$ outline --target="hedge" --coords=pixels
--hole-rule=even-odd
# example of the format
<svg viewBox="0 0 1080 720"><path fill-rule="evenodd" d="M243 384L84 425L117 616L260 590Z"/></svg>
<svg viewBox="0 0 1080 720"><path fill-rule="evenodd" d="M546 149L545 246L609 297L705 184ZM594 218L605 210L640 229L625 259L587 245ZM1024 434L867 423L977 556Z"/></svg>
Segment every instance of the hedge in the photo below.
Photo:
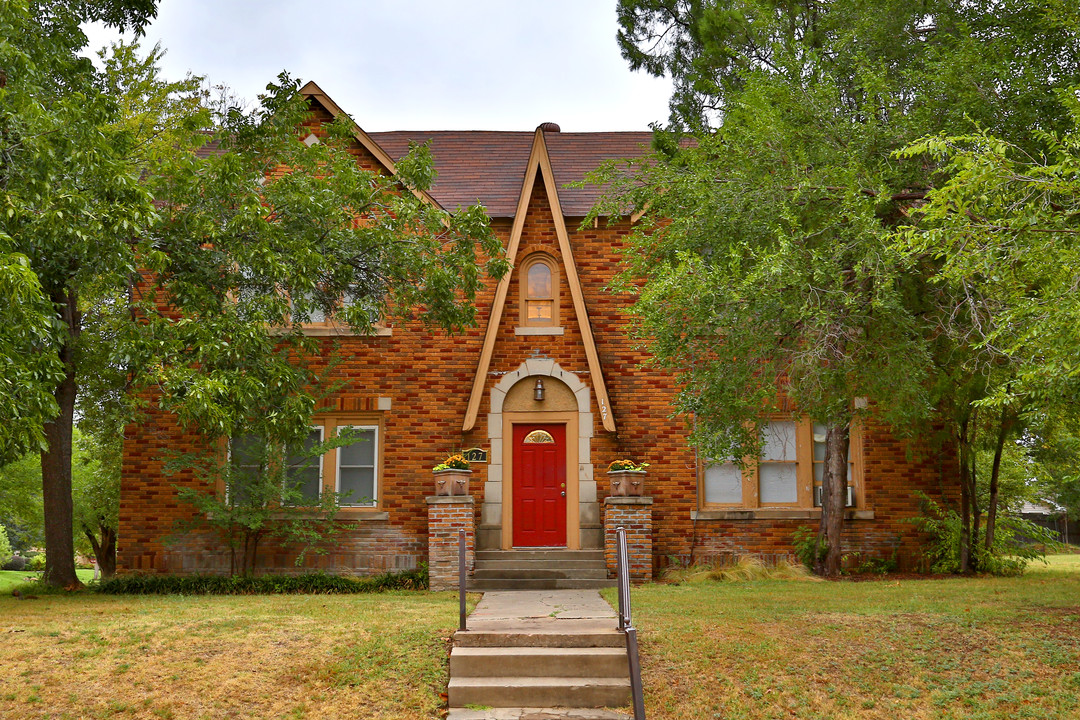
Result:
<svg viewBox="0 0 1080 720"><path fill-rule="evenodd" d="M379 592L390 590L423 590L428 588L428 573L425 565L418 569L358 578L328 574L319 572L296 575L229 576L225 575L176 575L135 573L119 575L101 582L96 591L106 594L155 595L245 595L268 594L349 594Z"/></svg>

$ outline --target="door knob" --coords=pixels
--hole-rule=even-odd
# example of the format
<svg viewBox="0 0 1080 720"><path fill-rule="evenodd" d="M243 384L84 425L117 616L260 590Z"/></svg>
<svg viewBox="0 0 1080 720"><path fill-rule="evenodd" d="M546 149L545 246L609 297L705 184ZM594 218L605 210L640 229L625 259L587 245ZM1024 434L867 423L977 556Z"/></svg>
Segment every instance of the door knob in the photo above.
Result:
<svg viewBox="0 0 1080 720"><path fill-rule="evenodd" d="M560 493L562 497L566 497L566 493L567 492L563 491Z"/></svg>

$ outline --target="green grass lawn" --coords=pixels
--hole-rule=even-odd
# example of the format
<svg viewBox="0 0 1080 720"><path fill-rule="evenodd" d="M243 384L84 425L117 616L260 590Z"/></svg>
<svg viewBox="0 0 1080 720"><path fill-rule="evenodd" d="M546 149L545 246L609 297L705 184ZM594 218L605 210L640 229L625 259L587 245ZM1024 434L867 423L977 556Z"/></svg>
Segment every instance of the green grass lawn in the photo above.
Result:
<svg viewBox="0 0 1080 720"><path fill-rule="evenodd" d="M1049 557L1049 566L1037 562L1020 578L966 578L824 582L764 581L720 584L654 585L634 589L634 623L639 629L648 716L652 718L797 719L1080 718L1080 555Z"/></svg>
<svg viewBox="0 0 1080 720"><path fill-rule="evenodd" d="M10 594L11 590L26 583L29 578L38 578L42 574L39 572L25 571L0 571L0 595L6 595ZM93 569L80 569L75 572L83 583L89 582L93 577Z"/></svg>
<svg viewBox="0 0 1080 720"><path fill-rule="evenodd" d="M387 594L225 597L56 595L20 600L5 594L0 600L0 718L83 718L210 719L437 718L447 680L448 639L457 625L457 597L448 593L399 592Z"/></svg>
<svg viewBox="0 0 1080 720"><path fill-rule="evenodd" d="M1080 556L1056 556L1018 578L887 579L861 582L777 581L646 586L634 589L634 621L639 629L649 719L789 719L1080 718ZM0 716L4 718L293 718L439 718L447 675L448 642L458 619L454 594L402 593L366 595L266 596L227 597L48 595L22 600L0 594Z"/></svg>

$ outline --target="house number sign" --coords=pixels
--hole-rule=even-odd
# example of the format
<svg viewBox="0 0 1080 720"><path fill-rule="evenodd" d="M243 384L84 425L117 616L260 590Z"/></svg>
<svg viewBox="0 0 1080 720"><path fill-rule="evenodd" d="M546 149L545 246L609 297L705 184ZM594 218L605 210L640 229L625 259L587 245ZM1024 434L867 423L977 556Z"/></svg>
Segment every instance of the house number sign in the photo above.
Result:
<svg viewBox="0 0 1080 720"><path fill-rule="evenodd" d="M478 463L484 463L488 462L488 455L487 451L480 448L472 448L461 451L464 458L471 463L475 462Z"/></svg>

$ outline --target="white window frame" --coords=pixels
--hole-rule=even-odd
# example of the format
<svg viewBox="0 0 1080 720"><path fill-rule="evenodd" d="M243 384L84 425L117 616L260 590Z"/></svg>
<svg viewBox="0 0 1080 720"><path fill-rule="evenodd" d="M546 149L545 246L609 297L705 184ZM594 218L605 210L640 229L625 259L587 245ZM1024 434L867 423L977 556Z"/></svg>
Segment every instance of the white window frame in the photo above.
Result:
<svg viewBox="0 0 1080 720"><path fill-rule="evenodd" d="M349 429L361 431L371 431L374 445L372 454L373 498L370 503L341 503L342 508L377 508L379 503L381 484L380 470L381 446L380 428L378 424L370 425L364 425L340 423L335 425L335 437L341 429ZM342 455L340 446L331 451L335 456L334 462L335 476L335 491L340 495L341 491L341 479ZM367 467L365 466L346 466L350 467Z"/></svg>

